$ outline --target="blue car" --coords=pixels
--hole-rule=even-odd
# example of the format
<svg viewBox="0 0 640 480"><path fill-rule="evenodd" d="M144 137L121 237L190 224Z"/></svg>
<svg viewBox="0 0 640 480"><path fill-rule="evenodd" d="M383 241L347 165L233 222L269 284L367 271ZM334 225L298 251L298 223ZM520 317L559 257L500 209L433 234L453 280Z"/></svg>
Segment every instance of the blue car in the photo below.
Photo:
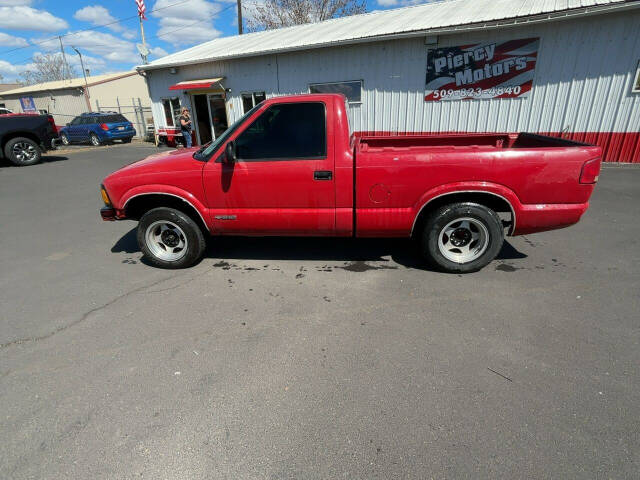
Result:
<svg viewBox="0 0 640 480"><path fill-rule="evenodd" d="M69 123L65 127L61 128L59 134L61 143L67 145L74 143L78 143L89 142L93 145L99 145L105 143L109 143L115 140L119 140L125 143L130 142L132 137L136 135L136 131L131 123L122 115L116 112L89 112L76 117Z"/></svg>

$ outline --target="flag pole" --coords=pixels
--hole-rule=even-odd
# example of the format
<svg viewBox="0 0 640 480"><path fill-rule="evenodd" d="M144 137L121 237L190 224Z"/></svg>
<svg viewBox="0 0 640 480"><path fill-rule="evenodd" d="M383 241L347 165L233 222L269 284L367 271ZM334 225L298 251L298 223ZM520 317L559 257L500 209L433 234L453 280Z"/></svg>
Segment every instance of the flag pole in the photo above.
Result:
<svg viewBox="0 0 640 480"><path fill-rule="evenodd" d="M148 59L147 59L149 51L146 46L146 42L144 30L143 22L146 18L145 14L146 8L144 0L135 0L137 6L140 25L142 45L138 45L139 50L144 64L148 64Z"/></svg>
<svg viewBox="0 0 640 480"><path fill-rule="evenodd" d="M145 32L144 34L143 19L141 15L139 17L141 33L141 36L143 48L145 52L147 51L146 47ZM144 64L148 64L147 56L148 55L142 55Z"/></svg>

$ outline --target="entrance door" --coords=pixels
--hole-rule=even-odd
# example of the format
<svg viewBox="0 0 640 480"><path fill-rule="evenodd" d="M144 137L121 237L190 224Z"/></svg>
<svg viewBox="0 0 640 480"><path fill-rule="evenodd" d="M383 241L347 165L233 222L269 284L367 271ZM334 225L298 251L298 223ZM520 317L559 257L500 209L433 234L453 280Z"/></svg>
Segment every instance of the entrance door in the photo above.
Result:
<svg viewBox="0 0 640 480"><path fill-rule="evenodd" d="M285 104L276 104L262 110L254 120L231 135L230 140L235 142L237 162L230 164L220 163L225 147L224 143L205 166L203 173L205 192L214 232L225 234L267 235L332 235L335 231L335 201L333 124L327 122L327 110L333 106L320 102L293 102Z"/></svg>
<svg viewBox="0 0 640 480"><path fill-rule="evenodd" d="M195 114L195 121L196 132L198 136L198 142L200 145L204 145L212 140L212 130L209 118L208 102L206 94L198 94L192 96Z"/></svg>
<svg viewBox="0 0 640 480"><path fill-rule="evenodd" d="M211 128L214 139L223 133L228 127L227 117L225 105L225 101L222 94L209 94L208 97L210 121L211 121Z"/></svg>

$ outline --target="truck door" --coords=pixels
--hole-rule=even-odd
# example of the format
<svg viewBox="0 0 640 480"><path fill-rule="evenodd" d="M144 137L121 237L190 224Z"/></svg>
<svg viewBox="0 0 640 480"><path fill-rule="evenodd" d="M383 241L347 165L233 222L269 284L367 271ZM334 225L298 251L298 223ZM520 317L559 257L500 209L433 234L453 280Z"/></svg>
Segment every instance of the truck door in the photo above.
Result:
<svg viewBox="0 0 640 480"><path fill-rule="evenodd" d="M224 144L205 166L203 176L207 200L214 232L225 234L270 235L332 235L335 230L335 207L333 133L331 110L332 106L319 101L293 101L289 103L277 103L267 106L259 116L231 136L236 148L236 161L230 164L222 163Z"/></svg>

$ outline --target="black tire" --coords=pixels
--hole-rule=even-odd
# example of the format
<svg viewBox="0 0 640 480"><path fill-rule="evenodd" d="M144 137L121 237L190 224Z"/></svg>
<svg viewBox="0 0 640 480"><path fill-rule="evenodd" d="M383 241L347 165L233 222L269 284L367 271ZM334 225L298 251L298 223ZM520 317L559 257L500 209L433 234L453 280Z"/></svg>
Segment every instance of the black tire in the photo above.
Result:
<svg viewBox="0 0 640 480"><path fill-rule="evenodd" d="M193 265L201 259L206 249L206 244L204 234L196 222L183 212L171 208L161 207L150 210L142 216L139 222L137 233L138 244L146 259L153 265L160 268L173 269L185 268ZM174 229L170 233L177 233L172 237L169 233L170 238L164 248L170 247L181 240L186 244L184 251L178 251L183 255L175 260L164 258L156 253L163 250L158 248L156 244L149 244L147 232L151 227L150 236L154 230L154 223L159 230L163 222L169 222L164 225L172 225L180 228Z"/></svg>
<svg viewBox="0 0 640 480"><path fill-rule="evenodd" d="M60 139L62 144L66 146L71 144L66 134L62 133L61 135L60 133Z"/></svg>
<svg viewBox="0 0 640 480"><path fill-rule="evenodd" d="M97 146L101 145L101 142L98 136L93 133L91 133L89 137L91 145Z"/></svg>
<svg viewBox="0 0 640 480"><path fill-rule="evenodd" d="M122 143L131 143L132 139L132 137L128 137L130 138L124 138L122 139Z"/></svg>
<svg viewBox="0 0 640 480"><path fill-rule="evenodd" d="M422 236L421 248L423 256L432 267L438 270L451 273L468 273L480 270L492 261L497 255L501 249L504 241L504 233L502 223L496 212L480 204L465 202L442 206L430 214L426 220ZM465 246L470 252L465 261ZM450 237L446 235L445 227L451 233ZM451 257L460 256L457 260Z"/></svg>
<svg viewBox="0 0 640 480"><path fill-rule="evenodd" d="M40 162L42 153L38 144L29 138L21 137L17 137L8 141L4 149L5 157L17 166L27 166L36 164Z"/></svg>

